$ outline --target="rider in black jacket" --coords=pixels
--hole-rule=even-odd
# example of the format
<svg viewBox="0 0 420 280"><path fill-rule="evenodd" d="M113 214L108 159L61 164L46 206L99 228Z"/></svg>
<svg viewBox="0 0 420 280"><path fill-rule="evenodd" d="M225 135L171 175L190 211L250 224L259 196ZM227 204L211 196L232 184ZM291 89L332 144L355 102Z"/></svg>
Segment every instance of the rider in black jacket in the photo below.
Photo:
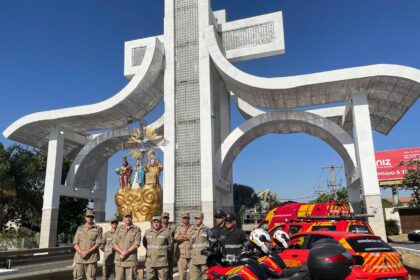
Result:
<svg viewBox="0 0 420 280"><path fill-rule="evenodd" d="M215 236L215 238L220 239L221 237L226 235L226 229L225 222L226 214L223 210L219 210L215 213L214 218L215 216L215 224L216 224L212 229L213 232Z"/></svg>
<svg viewBox="0 0 420 280"><path fill-rule="evenodd" d="M241 251L241 249L247 240L245 232L240 228L237 227L236 222L237 222L236 217L234 214L230 213L231 214L226 215L225 222L226 220L226 230L224 238L222 235L221 240L225 247L227 255L228 254L238 255Z"/></svg>

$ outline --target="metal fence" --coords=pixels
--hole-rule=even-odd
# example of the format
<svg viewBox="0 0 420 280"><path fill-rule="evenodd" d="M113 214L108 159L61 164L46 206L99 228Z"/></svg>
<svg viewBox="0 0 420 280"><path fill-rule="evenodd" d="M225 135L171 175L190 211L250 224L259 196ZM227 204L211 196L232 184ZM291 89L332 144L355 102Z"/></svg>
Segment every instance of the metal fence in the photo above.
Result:
<svg viewBox="0 0 420 280"><path fill-rule="evenodd" d="M39 246L39 237L34 237L14 238L6 238L2 237L4 238L0 238L0 251L3 251L13 249L23 249L38 248Z"/></svg>

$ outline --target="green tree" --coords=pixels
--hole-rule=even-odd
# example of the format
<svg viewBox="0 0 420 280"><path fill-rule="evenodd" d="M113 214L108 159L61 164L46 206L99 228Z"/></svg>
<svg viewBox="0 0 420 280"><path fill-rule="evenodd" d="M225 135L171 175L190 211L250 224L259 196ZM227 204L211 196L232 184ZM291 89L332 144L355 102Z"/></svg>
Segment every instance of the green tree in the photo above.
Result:
<svg viewBox="0 0 420 280"><path fill-rule="evenodd" d="M241 207L243 206L247 208L253 207L257 204L259 200L257 195L252 187L244 185L238 184L233 184L233 192L234 206L234 210L237 216L239 217L241 213L240 212Z"/></svg>
<svg viewBox="0 0 420 280"><path fill-rule="evenodd" d="M5 149L0 142L0 190L1 194L0 207L2 215L0 215L0 228L2 231L9 220L31 229L39 228L41 216L43 188L45 173L45 159L41 154L27 148L17 145L12 145Z"/></svg>
<svg viewBox="0 0 420 280"><path fill-rule="evenodd" d="M317 198L313 200L309 202L311 203L325 203L330 200L334 200L334 195L331 193L321 193L318 198ZM347 188L341 188L337 190L337 193L338 201L347 202L348 202Z"/></svg>
<svg viewBox="0 0 420 280"><path fill-rule="evenodd" d="M405 174L404 175L401 188L412 192L413 206L420 206L420 158L416 158L409 161L404 161L400 163L400 166L406 166L407 168L407 173Z"/></svg>
<svg viewBox="0 0 420 280"><path fill-rule="evenodd" d="M42 213L43 195L47 156L46 152L26 148L19 145L12 145L6 148L0 143L0 214L0 230L4 230L8 221L13 221L22 226L39 231L40 224ZM63 197L60 200L60 209L58 223L58 234L63 234L67 236L74 234L77 226L83 223L83 213L87 206L88 200ZM71 162L66 159L63 162L62 182L63 184L70 167Z"/></svg>
<svg viewBox="0 0 420 280"><path fill-rule="evenodd" d="M277 193L272 192L268 189L264 189L264 190L259 191L257 195L259 199L258 206L258 210L264 213L268 212L269 210L275 206L280 203Z"/></svg>

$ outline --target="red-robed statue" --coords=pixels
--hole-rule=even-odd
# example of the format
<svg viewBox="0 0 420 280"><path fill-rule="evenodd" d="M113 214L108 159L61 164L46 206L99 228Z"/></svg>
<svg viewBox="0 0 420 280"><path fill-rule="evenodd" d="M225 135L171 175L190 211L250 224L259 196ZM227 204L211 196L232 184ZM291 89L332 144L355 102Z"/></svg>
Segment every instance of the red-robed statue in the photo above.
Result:
<svg viewBox="0 0 420 280"><path fill-rule="evenodd" d="M126 156L123 156L123 165L119 170L118 175L119 173L119 184L122 189L127 187L130 188L131 184L131 179L130 181L131 175L133 170L131 165L128 163L127 158Z"/></svg>

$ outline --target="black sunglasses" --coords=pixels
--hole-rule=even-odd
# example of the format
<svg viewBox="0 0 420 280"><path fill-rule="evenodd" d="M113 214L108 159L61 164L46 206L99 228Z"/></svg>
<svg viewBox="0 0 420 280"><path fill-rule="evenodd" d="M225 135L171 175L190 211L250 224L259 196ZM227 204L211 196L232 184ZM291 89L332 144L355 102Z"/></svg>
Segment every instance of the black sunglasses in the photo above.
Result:
<svg viewBox="0 0 420 280"><path fill-rule="evenodd" d="M110 223L112 224L118 224L118 222L117 221L113 221L113 222Z"/></svg>

